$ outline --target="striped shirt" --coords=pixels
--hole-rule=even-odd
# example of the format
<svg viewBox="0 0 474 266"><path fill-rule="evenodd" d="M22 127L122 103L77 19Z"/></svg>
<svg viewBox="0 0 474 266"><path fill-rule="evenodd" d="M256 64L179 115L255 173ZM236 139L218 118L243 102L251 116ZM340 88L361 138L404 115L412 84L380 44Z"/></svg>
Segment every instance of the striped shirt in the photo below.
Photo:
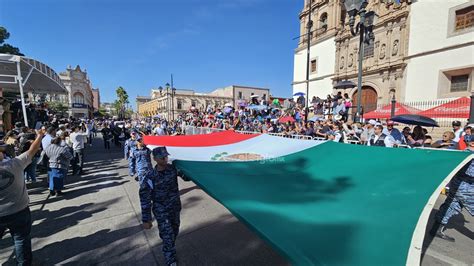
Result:
<svg viewBox="0 0 474 266"><path fill-rule="evenodd" d="M70 161L73 157L73 156L69 151L67 147L62 146L54 144L52 144L46 148L45 153L48 156L49 160L49 166L50 168L54 168L67 169L69 165Z"/></svg>

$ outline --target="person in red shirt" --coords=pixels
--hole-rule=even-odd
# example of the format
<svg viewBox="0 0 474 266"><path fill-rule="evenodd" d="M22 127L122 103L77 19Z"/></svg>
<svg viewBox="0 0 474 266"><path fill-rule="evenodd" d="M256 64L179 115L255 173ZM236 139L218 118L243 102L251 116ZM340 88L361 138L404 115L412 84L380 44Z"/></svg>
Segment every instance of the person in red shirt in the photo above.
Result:
<svg viewBox="0 0 474 266"><path fill-rule="evenodd" d="M458 144L458 149L460 150L464 150L466 149L468 145L467 144L472 137L473 137L471 133L472 133L472 127L470 126L466 126L464 130L464 134L460 137Z"/></svg>

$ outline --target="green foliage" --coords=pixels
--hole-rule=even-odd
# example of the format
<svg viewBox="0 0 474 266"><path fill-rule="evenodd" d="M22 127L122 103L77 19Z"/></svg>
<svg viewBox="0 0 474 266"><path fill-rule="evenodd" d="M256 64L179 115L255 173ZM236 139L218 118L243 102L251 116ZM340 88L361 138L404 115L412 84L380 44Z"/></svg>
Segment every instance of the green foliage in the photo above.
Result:
<svg viewBox="0 0 474 266"><path fill-rule="evenodd" d="M47 104L50 110L54 113L63 115L67 114L69 108L68 107L68 106L61 102L55 101L49 101L51 102L47 102Z"/></svg>
<svg viewBox="0 0 474 266"><path fill-rule="evenodd" d="M2 44L0 47L0 53L10 54L23 56L25 55L20 52L19 48L18 48L6 43L3 42L10 37L10 33L7 30L7 29L1 26L0 27L0 44Z"/></svg>
<svg viewBox="0 0 474 266"><path fill-rule="evenodd" d="M6 28L5 28L1 26L0 27L0 44L4 43L4 41L10 37L10 35Z"/></svg>
<svg viewBox="0 0 474 266"><path fill-rule="evenodd" d="M128 98L129 98L128 94L124 88L120 86L116 89L117 100L114 102L114 106L119 117L119 119L124 119L128 114L126 108L126 106L129 102Z"/></svg>

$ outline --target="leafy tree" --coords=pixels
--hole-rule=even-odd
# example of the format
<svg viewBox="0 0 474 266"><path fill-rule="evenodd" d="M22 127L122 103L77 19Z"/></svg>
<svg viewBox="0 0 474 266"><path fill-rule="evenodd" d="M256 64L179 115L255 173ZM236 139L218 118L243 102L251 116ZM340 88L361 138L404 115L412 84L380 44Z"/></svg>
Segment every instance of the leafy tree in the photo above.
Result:
<svg viewBox="0 0 474 266"><path fill-rule="evenodd" d="M10 54L23 56L25 55L20 52L19 48L18 48L6 43L3 42L10 37L10 33L7 30L7 29L1 26L0 27L0 44L2 44L0 47L0 53Z"/></svg>
<svg viewBox="0 0 474 266"><path fill-rule="evenodd" d="M68 109L69 109L68 106L61 102L57 101L49 101L51 102L47 102L47 104L50 110L54 113L59 114L63 116L67 113Z"/></svg>
<svg viewBox="0 0 474 266"><path fill-rule="evenodd" d="M114 106L120 119L124 119L124 118L126 114L126 106L129 102L128 98L129 98L128 94L124 88L120 86L116 89L117 100L114 102Z"/></svg>

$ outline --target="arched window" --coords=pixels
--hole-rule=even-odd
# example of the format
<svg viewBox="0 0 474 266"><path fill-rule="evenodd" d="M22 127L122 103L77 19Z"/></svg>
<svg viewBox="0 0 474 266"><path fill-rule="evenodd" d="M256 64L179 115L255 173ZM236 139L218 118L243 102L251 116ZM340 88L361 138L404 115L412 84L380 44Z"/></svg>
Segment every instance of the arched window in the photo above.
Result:
<svg viewBox="0 0 474 266"><path fill-rule="evenodd" d="M82 93L78 92L77 92L73 94L73 103L83 104L85 103L84 100L84 95Z"/></svg>
<svg viewBox="0 0 474 266"><path fill-rule="evenodd" d="M320 20L320 28L324 29L324 31L326 30L328 26L327 24L328 20L328 16L326 12L324 12L320 17L319 22Z"/></svg>

